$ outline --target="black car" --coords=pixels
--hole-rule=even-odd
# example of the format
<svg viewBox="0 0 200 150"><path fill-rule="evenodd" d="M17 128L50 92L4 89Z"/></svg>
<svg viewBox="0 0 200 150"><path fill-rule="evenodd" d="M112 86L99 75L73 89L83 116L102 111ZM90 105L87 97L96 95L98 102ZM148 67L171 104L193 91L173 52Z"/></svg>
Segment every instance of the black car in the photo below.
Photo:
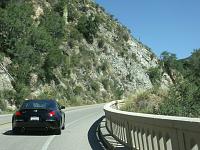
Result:
<svg viewBox="0 0 200 150"><path fill-rule="evenodd" d="M60 106L55 100L25 100L21 106L19 110L14 113L12 119L12 130L14 134L18 134L22 132L23 131L27 131L31 130L36 131L54 131L54 133L58 135L61 134L61 129L65 129L65 113L60 110L65 108L64 106Z"/></svg>

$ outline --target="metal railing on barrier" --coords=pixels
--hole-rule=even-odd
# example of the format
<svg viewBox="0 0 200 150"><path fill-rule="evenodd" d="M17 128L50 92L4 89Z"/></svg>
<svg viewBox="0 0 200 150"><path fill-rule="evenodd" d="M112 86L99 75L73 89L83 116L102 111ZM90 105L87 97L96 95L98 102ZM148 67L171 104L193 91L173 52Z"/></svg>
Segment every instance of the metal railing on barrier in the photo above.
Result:
<svg viewBox="0 0 200 150"><path fill-rule="evenodd" d="M181 117L158 115L146 114L129 112L121 111L116 109L124 101L114 101L105 105L104 108L106 120L106 127L110 134L117 140L122 144L133 150L200 150L200 118L193 118Z"/></svg>

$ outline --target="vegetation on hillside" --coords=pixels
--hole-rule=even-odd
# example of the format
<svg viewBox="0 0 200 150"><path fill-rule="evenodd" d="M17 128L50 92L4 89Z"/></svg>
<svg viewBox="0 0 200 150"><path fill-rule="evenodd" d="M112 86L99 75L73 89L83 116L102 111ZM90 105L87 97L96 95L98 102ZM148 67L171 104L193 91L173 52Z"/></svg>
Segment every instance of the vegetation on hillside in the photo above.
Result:
<svg viewBox="0 0 200 150"><path fill-rule="evenodd" d="M172 64L171 60L173 63L172 69L173 68L178 72L174 85L170 88L168 96L163 100L163 103L161 103L157 112L155 112L159 114L170 115L186 116L191 117L199 117L200 115L200 81L200 49L196 50L195 50L189 58L182 60L175 60L174 57L170 57L171 61L168 61Z"/></svg>
<svg viewBox="0 0 200 150"><path fill-rule="evenodd" d="M102 52L104 56L108 56L112 47L116 53L110 57L116 57L125 62L126 67L131 66L138 61L136 53L130 53L130 30L120 24L116 18L112 15L107 15L102 7L88 0L83 1L75 0L71 1L61 0L57 1L47 0L48 5L42 1L36 0L34 5L32 2L24 0L4 0L0 2L0 63L6 57L11 59L12 63L7 66L8 72L15 78L12 82L13 90L5 90L0 93L0 110L6 110L7 101L9 104L19 106L24 99L29 98L54 98L59 99L62 104L69 105L77 105L104 102L108 100L114 100L122 98L126 93L126 82L132 82L131 74L124 76L118 72L114 75L113 68L108 60L109 57L100 61L99 56ZM174 115L194 117L200 117L200 48L192 53L191 57L181 60L177 60L176 55L168 52L162 52L160 59L160 66L149 68L146 72L154 88L134 95L129 97L127 103L123 109L131 111L169 115ZM161 85L163 73L167 73L170 77L173 83L167 90L161 90ZM144 48L148 51L152 50L133 38L136 44L135 48L139 51ZM40 8L41 13L38 16L36 8ZM150 53L151 60L155 57L153 53ZM115 76L121 76L119 79ZM108 32L107 36L104 32Z"/></svg>
<svg viewBox="0 0 200 150"><path fill-rule="evenodd" d="M161 58L160 62L163 69L163 71L167 72L172 79L173 83L168 90L164 90L160 89L157 83L159 83L161 77L159 68L154 68L149 70L150 77L153 82L155 86L152 90L142 92L133 96L130 96L124 107L122 109L124 110L140 112L146 113L150 113L166 115L180 116L195 117L200 117L200 59L200 49L196 49L189 58L184 59L180 60L177 60L176 55L165 51L161 54Z"/></svg>
<svg viewBox="0 0 200 150"><path fill-rule="evenodd" d="M24 98L28 96L31 90L30 85L30 77L32 73L38 73L39 82L46 82L50 81L55 78L52 68L58 66L62 65L62 53L59 49L60 42L63 37L64 29L64 24L62 16L58 12L47 10L43 13L47 14L38 20L40 22L38 26L32 18L35 14L33 10L33 5L27 2L23 1L12 1L0 8L0 50L2 54L12 59L12 63L8 69L10 73L14 78L15 80L13 84L15 91L12 96L16 101L16 105L19 105Z"/></svg>
<svg viewBox="0 0 200 150"><path fill-rule="evenodd" d="M117 52L120 57L129 58L128 50L130 46L128 42L130 35L130 31L111 16L107 15L102 7L89 0L82 1L76 0L71 1L61 0L57 1L49 0L45 2L41 0L30 1L22 0L4 0L0 2L0 64L5 57L10 59L11 63L6 67L14 79L12 82L13 90L2 91L0 95L0 109L5 110L7 104L19 106L24 99L35 98L55 98L60 100L63 104L70 105L77 105L101 102L113 99L120 99L124 94L126 90L119 86L119 82L113 74L110 63L107 59L99 61L99 54L108 52L108 47L113 47ZM99 33L103 25L107 31L113 34L111 37L104 37L104 35Z"/></svg>

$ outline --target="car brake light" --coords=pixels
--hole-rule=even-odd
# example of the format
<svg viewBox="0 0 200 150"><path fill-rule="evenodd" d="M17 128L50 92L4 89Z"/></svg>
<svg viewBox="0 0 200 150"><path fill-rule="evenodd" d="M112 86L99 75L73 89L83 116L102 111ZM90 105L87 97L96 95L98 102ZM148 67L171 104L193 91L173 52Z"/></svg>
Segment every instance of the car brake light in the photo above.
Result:
<svg viewBox="0 0 200 150"><path fill-rule="evenodd" d="M55 116L55 111L51 111L50 113L49 111L49 115L50 117Z"/></svg>
<svg viewBox="0 0 200 150"><path fill-rule="evenodd" d="M23 114L19 111L18 111L14 114L17 116L21 116Z"/></svg>

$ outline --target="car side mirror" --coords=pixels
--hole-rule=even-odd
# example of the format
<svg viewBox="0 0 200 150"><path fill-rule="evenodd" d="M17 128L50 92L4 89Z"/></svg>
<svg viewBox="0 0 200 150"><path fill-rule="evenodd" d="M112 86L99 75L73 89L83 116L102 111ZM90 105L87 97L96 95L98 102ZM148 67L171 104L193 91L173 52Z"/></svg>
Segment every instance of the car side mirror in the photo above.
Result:
<svg viewBox="0 0 200 150"><path fill-rule="evenodd" d="M65 109L65 106L60 106L60 109Z"/></svg>

